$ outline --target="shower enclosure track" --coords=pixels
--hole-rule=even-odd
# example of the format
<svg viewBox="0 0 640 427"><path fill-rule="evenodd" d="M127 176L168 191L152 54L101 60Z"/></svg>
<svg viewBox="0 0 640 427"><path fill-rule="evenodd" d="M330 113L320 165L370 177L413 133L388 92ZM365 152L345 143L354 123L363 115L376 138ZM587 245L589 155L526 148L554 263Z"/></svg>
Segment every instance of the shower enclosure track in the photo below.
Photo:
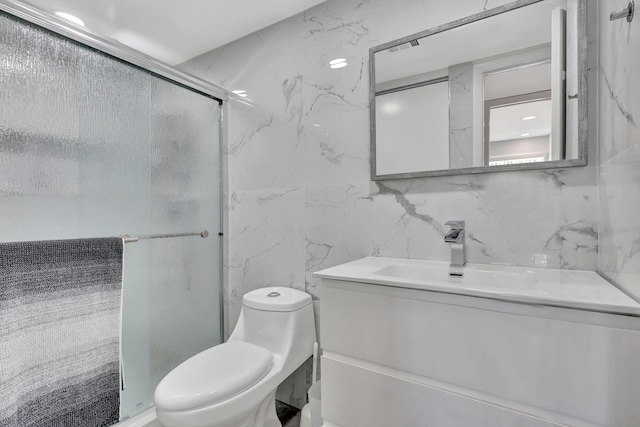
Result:
<svg viewBox="0 0 640 427"><path fill-rule="evenodd" d="M86 28L77 26L54 15L19 0L0 0L0 10L23 19L44 28L120 59L149 71L221 101L228 101L228 91L198 77L179 70L174 67L112 39L108 39Z"/></svg>

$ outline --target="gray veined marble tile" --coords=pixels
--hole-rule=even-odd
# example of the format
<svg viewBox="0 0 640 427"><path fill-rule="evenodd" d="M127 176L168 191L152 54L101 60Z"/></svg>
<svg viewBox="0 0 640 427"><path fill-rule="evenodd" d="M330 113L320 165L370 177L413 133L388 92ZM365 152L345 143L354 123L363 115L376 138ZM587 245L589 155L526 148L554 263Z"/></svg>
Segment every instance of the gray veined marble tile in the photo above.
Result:
<svg viewBox="0 0 640 427"><path fill-rule="evenodd" d="M369 124L368 91L366 77L366 65L361 57L359 62L352 65L354 69L347 71L348 67L331 71L327 77L324 70L305 77L303 93L304 105L305 178L307 186L366 181L369 177Z"/></svg>
<svg viewBox="0 0 640 427"><path fill-rule="evenodd" d="M464 168L473 166L473 64L469 62L449 67L449 99L450 121L449 143L450 147L449 164L450 168Z"/></svg>
<svg viewBox="0 0 640 427"><path fill-rule="evenodd" d="M303 13L303 29L301 42L306 46L303 68L305 74L327 69L331 60L338 58L345 58L350 61L353 57L361 56L366 53L364 48L367 44L370 29L364 24L365 18L366 2L349 2L329 2L323 3Z"/></svg>
<svg viewBox="0 0 640 427"><path fill-rule="evenodd" d="M599 259L599 270L611 278L622 287L640 299L640 225L637 214L640 210L640 200L637 196L640 192L640 142L618 156L608 161L601 166L600 177L600 221L601 251Z"/></svg>
<svg viewBox="0 0 640 427"><path fill-rule="evenodd" d="M392 181L380 183L307 189L307 229L305 238L307 243L307 286L314 282L309 273L317 269L363 256L374 255L409 258L449 259L449 248L442 240L447 228L444 224L449 219L463 219L467 221L467 253L469 262L533 265L536 254L545 256L548 267L595 269L597 261L597 224L593 215L595 208L594 188L590 186L576 188L568 184L574 179L585 179L542 172L529 172L514 177L510 174L494 174L481 177L454 177L407 181Z"/></svg>
<svg viewBox="0 0 640 427"><path fill-rule="evenodd" d="M606 161L619 154L640 141L640 86L637 82L637 72L640 68L640 56L636 53L640 43L640 31L634 21L627 24L626 20L612 21L600 18L599 44L600 66L598 79L600 97L599 101L600 121L600 162ZM621 7L618 3L611 1L599 2L601 16L606 18L610 11Z"/></svg>
<svg viewBox="0 0 640 427"><path fill-rule="evenodd" d="M242 190L254 190L272 188L285 188L298 187L303 184L303 168L302 163L304 153L299 134L300 118L293 115L300 112L300 104L292 96L290 104L286 107L293 110L290 119L259 108L255 106L246 105L238 101L230 101L229 112L233 117L228 132L228 144L227 153L229 164L229 181L231 188Z"/></svg>
<svg viewBox="0 0 640 427"><path fill-rule="evenodd" d="M599 111L600 115L599 126L600 179L599 184L599 221L600 249L598 270L627 293L640 302L640 224L636 215L640 210L640 200L637 196L640 192L640 85L637 80L637 72L640 68L640 31L635 21L629 24L624 20L611 22L606 19L609 12L621 8L619 3L612 1L601 1L599 5L600 16L604 18L599 20Z"/></svg>
<svg viewBox="0 0 640 427"><path fill-rule="evenodd" d="M230 215L229 225L230 231L228 240L229 250L229 276L228 280L231 330L235 324L241 305L241 297L248 291L267 286L282 286L304 289L304 193L299 189L270 189L236 193Z"/></svg>
<svg viewBox="0 0 640 427"><path fill-rule="evenodd" d="M304 128L303 124L304 114L303 89L303 82L304 80L302 75L298 75L285 79L282 84L282 91L286 102L284 110L285 117L288 122L295 124L298 138L298 141L301 141L304 133Z"/></svg>
<svg viewBox="0 0 640 427"><path fill-rule="evenodd" d="M241 87L234 87L237 83L246 84L263 75L276 76L280 79L286 76L292 75L291 70L297 69L302 60L304 51L300 41L302 26L302 15L299 14L246 36L221 47L205 53L180 65L180 68L208 80L221 83L227 90L241 89Z"/></svg>

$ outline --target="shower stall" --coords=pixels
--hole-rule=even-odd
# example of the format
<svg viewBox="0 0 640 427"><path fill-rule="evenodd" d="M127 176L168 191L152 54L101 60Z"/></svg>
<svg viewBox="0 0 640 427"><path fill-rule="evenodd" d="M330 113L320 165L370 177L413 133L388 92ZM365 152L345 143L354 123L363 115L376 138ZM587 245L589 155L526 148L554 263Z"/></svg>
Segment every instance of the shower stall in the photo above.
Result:
<svg viewBox="0 0 640 427"><path fill-rule="evenodd" d="M163 376L188 357L221 342L222 223L221 204L221 155L222 121L226 91L175 70L131 50L74 27L19 2L0 0L0 242L131 235L142 238L127 240L124 254L122 317L122 383L120 419L130 418L152 406L153 389ZM199 233L208 230L206 239ZM158 235L162 238L143 238Z"/></svg>

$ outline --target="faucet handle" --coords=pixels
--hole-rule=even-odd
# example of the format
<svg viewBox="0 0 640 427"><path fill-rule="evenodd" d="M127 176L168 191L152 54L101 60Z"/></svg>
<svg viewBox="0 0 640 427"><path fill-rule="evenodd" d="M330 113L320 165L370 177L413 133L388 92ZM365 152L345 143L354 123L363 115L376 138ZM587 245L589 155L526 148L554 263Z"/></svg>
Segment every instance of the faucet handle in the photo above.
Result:
<svg viewBox="0 0 640 427"><path fill-rule="evenodd" d="M463 220L450 220L445 223L445 225L449 225L452 229L456 229L463 230L465 229L465 221Z"/></svg>

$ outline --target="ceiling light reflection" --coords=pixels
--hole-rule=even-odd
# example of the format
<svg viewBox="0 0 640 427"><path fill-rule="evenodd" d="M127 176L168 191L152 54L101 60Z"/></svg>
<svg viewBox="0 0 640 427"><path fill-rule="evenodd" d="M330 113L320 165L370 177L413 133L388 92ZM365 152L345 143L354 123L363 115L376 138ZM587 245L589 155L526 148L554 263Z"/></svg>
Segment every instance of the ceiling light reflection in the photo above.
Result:
<svg viewBox="0 0 640 427"><path fill-rule="evenodd" d="M74 24L84 27L85 25L83 21L81 19L74 15L64 12L60 11L56 11L55 14L56 15L61 18Z"/></svg>
<svg viewBox="0 0 640 427"><path fill-rule="evenodd" d="M338 58L331 60L329 63L330 68L335 69L337 69L345 67L348 65L345 58Z"/></svg>

